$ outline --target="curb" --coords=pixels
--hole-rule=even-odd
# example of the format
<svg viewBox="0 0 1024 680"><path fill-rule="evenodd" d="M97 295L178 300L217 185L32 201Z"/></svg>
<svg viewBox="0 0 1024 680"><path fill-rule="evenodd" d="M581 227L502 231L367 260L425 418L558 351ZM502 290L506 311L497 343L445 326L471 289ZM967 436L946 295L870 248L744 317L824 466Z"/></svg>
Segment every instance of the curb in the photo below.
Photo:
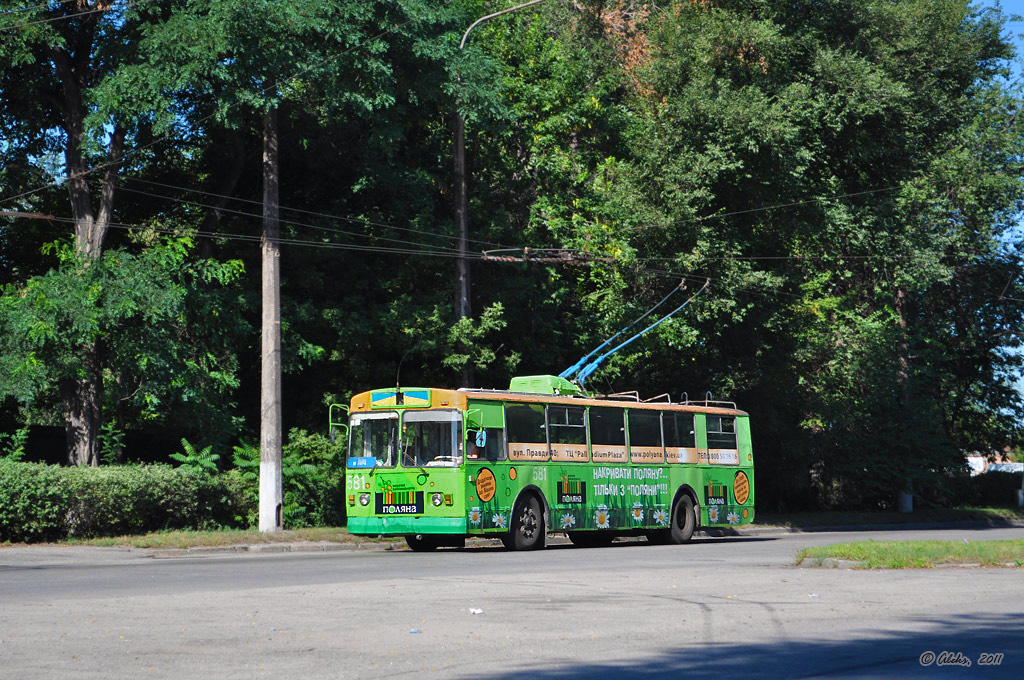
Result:
<svg viewBox="0 0 1024 680"><path fill-rule="evenodd" d="M275 543L240 544L227 546L197 547L182 549L151 549L148 556L157 559L235 555L334 552L356 552L411 551L404 542L382 542L372 541L341 543L324 541L318 542ZM496 538L470 537L466 541L466 547L475 548L485 548L502 547L500 540ZM558 535L547 537L548 545L569 544L568 539Z"/></svg>
<svg viewBox="0 0 1024 680"><path fill-rule="evenodd" d="M183 549L152 549L150 557L157 558L198 557L240 554L266 554L368 551L387 551L405 548L394 543L364 542L341 543L326 541L320 542L272 543L243 544L226 546L198 547Z"/></svg>

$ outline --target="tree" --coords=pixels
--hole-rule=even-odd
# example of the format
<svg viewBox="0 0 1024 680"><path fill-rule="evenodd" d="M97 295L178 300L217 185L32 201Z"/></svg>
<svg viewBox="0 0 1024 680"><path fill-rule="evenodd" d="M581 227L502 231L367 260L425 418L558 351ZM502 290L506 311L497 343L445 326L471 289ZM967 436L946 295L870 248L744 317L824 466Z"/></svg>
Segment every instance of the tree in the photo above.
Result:
<svg viewBox="0 0 1024 680"><path fill-rule="evenodd" d="M4 40L0 48L0 69L4 78L0 93L0 114L5 130L12 130L7 145L32 164L44 166L44 177L50 170L67 189L74 232L74 248L82 268L101 257L113 213L116 180L124 159L126 143L137 141L142 121L97 98L97 89L116 68L143 59L137 48L140 34L162 15L163 9L143 3L80 0L74 3L43 4L24 8L21 3L3 2L3 8L22 10L4 15ZM70 463L96 465L98 461L98 439L102 418L102 347L89 340L78 348L77 371L62 375L58 389L63 406ZM31 204L40 191L24 192L24 203Z"/></svg>
<svg viewBox="0 0 1024 680"><path fill-rule="evenodd" d="M72 244L53 245L61 265L20 285L9 284L0 300L0 333L5 347L0 356L0 394L13 397L34 412L45 414L59 398L63 383L82 372L81 346L92 345L103 349L98 358L111 387L105 392L115 400L109 407L124 427L126 420L137 424L162 420L175 413L200 426L211 441L234 433L226 398L236 386L236 359L220 323L208 322L219 317L230 323L230 316L221 312L222 299L214 290L236 279L241 272L240 263L191 260L192 242L187 237L154 241L137 253L112 248L85 263Z"/></svg>

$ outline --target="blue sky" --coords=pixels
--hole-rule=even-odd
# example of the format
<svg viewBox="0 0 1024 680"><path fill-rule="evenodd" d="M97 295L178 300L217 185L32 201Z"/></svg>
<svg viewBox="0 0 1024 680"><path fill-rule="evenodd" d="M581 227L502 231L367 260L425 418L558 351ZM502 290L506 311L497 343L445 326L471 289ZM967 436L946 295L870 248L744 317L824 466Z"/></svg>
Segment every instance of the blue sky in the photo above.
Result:
<svg viewBox="0 0 1024 680"><path fill-rule="evenodd" d="M975 6L988 7L1000 7L1005 14L1010 15L1017 15L1024 16L1024 0L977 0L973 3ZM1018 78L1021 73L1021 59L1024 54L1024 41L1021 36L1024 31L1024 21L1016 20L1017 21L1008 22L1006 26L1008 33L1012 36L1013 40L1017 47L1018 59L1014 69L1015 74Z"/></svg>
<svg viewBox="0 0 1024 680"><path fill-rule="evenodd" d="M1006 15L1018 15L1018 18L1014 18L1006 24L1007 34L1012 40L1016 46L1017 52L1017 59L1013 69L1013 78L1020 78L1024 61L1024 18L1024 0L977 0L973 5L985 7L999 7ZM1024 376L1020 376L1017 382L1018 389L1024 394ZM1019 229L1024 223L1024 215L1018 225Z"/></svg>

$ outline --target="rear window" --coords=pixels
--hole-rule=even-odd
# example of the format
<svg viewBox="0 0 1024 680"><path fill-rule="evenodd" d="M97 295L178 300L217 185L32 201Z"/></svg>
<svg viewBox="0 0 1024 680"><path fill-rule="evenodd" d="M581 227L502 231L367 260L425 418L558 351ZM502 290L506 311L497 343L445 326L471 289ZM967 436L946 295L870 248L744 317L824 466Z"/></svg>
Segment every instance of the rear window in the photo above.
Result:
<svg viewBox="0 0 1024 680"><path fill-rule="evenodd" d="M706 415L708 443L708 448L716 448L733 449L737 448L735 428L735 418L727 416L716 416Z"/></svg>

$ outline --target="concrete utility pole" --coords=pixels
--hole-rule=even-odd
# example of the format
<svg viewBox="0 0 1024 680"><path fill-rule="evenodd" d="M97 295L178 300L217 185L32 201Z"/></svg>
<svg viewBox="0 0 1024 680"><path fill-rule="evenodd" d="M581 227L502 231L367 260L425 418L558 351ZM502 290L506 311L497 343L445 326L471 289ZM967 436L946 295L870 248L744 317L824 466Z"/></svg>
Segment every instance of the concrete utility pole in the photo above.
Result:
<svg viewBox="0 0 1024 680"><path fill-rule="evenodd" d="M272 106L264 116L263 173L263 235L261 243L262 269L262 331L259 507L259 530L264 533L283 529L281 382L281 337L279 215L279 179L277 109Z"/></svg>
<svg viewBox="0 0 1024 680"><path fill-rule="evenodd" d="M469 262L467 257L469 232L468 221L468 200L466 174L464 135L465 127L463 119L456 104L454 115L454 180L456 197L455 222L458 235L458 253L456 283L455 306L456 317L459 319L471 316L470 297L470 281ZM533 0L480 18L471 24L463 36L459 46L460 51L464 48L470 32L479 25L494 18L544 1L545 0ZM464 386L469 388L472 380L472 368L467 368L464 373Z"/></svg>

